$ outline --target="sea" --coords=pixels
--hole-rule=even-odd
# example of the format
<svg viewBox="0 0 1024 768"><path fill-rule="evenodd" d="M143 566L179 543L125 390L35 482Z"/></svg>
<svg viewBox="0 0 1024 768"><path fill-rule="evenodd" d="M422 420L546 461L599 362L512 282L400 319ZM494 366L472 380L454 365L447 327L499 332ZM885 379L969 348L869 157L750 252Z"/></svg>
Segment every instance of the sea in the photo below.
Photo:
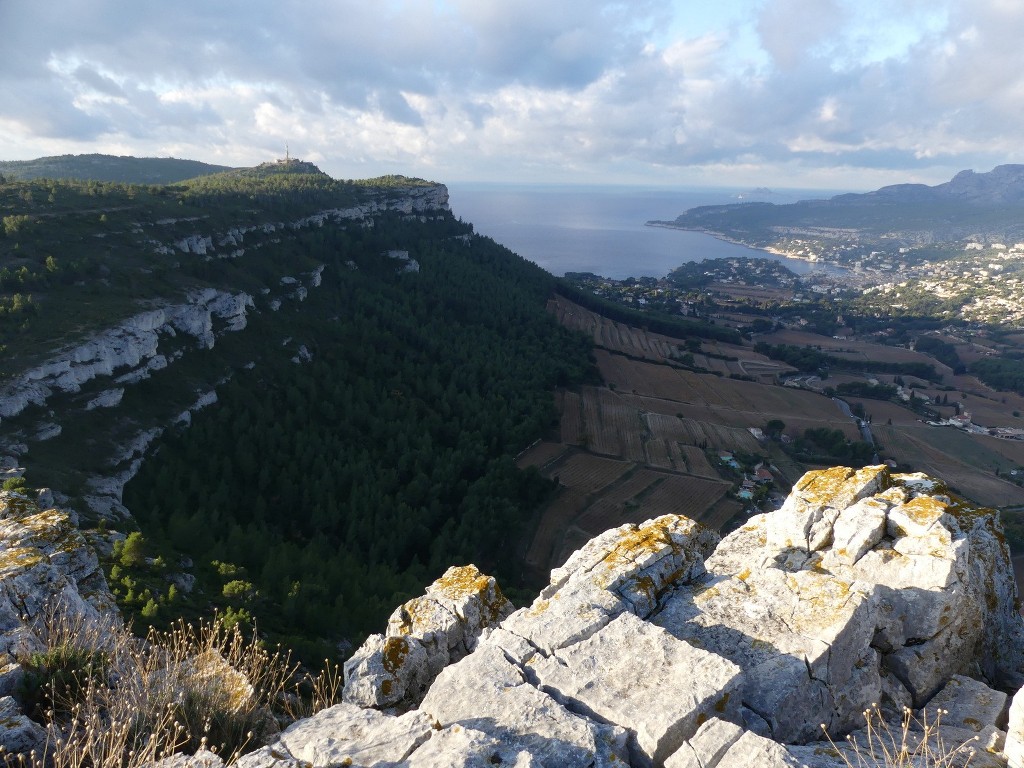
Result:
<svg viewBox="0 0 1024 768"><path fill-rule="evenodd" d="M452 212L462 220L473 223L476 233L486 235L559 277L568 272L589 272L613 279L633 277L662 277L681 264L706 259L738 257L764 258L782 262L801 276L829 267L784 257L718 239L704 233L645 226L648 220L671 221L685 211L696 206L756 201L783 204L806 199L822 199L841 193L837 190L754 190L686 187L668 188L592 185L533 185L473 182L448 184Z"/></svg>

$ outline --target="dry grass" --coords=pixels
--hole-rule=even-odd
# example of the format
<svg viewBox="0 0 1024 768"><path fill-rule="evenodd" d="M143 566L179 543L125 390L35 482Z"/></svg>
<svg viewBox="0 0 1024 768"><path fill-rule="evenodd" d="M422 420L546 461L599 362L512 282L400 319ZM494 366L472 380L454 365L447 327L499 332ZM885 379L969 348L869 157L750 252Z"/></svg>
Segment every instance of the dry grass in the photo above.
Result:
<svg viewBox="0 0 1024 768"><path fill-rule="evenodd" d="M6 755L6 765L26 768L134 768L177 753L191 754L206 749L219 755L227 762L266 743L284 725L337 702L340 685L339 668L328 665L322 675L300 677L287 652L266 650L257 640L244 637L236 625L229 630L219 616L196 627L181 623L168 632L150 631L144 641L111 622L80 619L57 610L51 612L36 630L47 649L22 661L29 673L28 698L36 706L32 716L46 726L48 740L42 754Z"/></svg>
<svg viewBox="0 0 1024 768"><path fill-rule="evenodd" d="M909 708L904 708L902 720L898 727L891 726L885 719L877 703L864 712L866 727L860 740L851 735L847 737L848 747L841 750L828 734L825 725L821 726L827 738L848 768L966 768L972 760L975 751L970 742L953 746L945 743L942 734L942 716L949 713L938 709L933 722L929 722L926 710L917 720Z"/></svg>

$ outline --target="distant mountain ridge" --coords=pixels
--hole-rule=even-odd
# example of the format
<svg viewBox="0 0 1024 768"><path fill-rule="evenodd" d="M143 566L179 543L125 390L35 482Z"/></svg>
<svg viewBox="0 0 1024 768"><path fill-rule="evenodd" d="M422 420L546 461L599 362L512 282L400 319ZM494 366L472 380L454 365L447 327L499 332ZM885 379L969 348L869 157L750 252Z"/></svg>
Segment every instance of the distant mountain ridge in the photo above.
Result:
<svg viewBox="0 0 1024 768"><path fill-rule="evenodd" d="M950 181L933 186L921 184L900 184L887 186L868 193L839 195L831 198L830 202L853 203L872 203L880 201L891 202L919 202L957 200L977 204L1003 204L1024 202L1024 164L1005 164L995 167L992 171L980 173L970 170L959 171Z"/></svg>
<svg viewBox="0 0 1024 768"><path fill-rule="evenodd" d="M820 258L840 261L863 258L871 252L955 242L1017 242L1024 239L1024 165L1006 164L982 173L964 169L949 181L933 186L921 184L896 184L865 193L842 194L826 199L810 199L788 204L752 202L694 207L670 221L647 221L648 225L700 231L752 247L790 253L809 246Z"/></svg>
<svg viewBox="0 0 1024 768"><path fill-rule="evenodd" d="M98 154L69 155L43 157L25 161L0 161L0 174L10 179L27 180L40 178L88 180L123 183L148 184L170 184L202 176L233 170L230 166L214 165L199 161L174 158L155 158Z"/></svg>

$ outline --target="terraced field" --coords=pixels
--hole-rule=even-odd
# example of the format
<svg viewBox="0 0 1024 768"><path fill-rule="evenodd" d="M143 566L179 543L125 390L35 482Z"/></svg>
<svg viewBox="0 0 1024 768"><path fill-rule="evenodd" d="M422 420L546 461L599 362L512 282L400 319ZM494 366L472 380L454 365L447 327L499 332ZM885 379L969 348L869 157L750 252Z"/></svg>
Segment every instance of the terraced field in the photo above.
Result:
<svg viewBox="0 0 1024 768"><path fill-rule="evenodd" d="M884 447L886 455L917 470L941 478L954 490L982 505L996 507L1024 505L1024 489L995 474L995 470L1002 466L1004 472L1018 463L1011 461L997 449L1002 447L1019 449L1015 442L991 439L981 442L974 440L972 436L954 429L922 426L916 429L906 427L878 426L873 429L878 440ZM1006 442L1006 446L993 445Z"/></svg>
<svg viewBox="0 0 1024 768"><path fill-rule="evenodd" d="M595 357L605 385L561 394L562 417L557 439L533 447L520 458L520 466L536 466L545 475L558 480L561 491L544 515L529 549L528 565L539 573L559 564L574 548L607 528L668 513L684 514L719 529L744 508L728 491L737 489L740 475L721 468L716 454L723 451L766 458L782 493L811 466L796 462L779 443L757 439L752 432L774 418L784 422L786 435L795 437L812 428L839 429L852 441L862 439L857 425L831 399L819 393L775 384L778 374L790 369L740 346L703 341L694 363L720 374L694 372L678 365L677 358L688 350L685 343L613 322L558 298L550 305L566 325L586 331L596 341ZM1000 507L1024 505L1024 490L1007 479L1010 470L1024 467L1024 443L923 425L918 414L896 403L862 399L883 456L946 479L952 487L978 503ZM934 397L945 397L974 412L976 423L1024 427L1009 415L1014 408L1024 413L1024 398L992 391L973 378L949 376L958 391L922 390ZM793 331L764 338L772 343L818 343L831 354L890 362L935 361L911 350L820 337ZM953 413L952 404L939 411ZM837 375L834 384L849 379Z"/></svg>

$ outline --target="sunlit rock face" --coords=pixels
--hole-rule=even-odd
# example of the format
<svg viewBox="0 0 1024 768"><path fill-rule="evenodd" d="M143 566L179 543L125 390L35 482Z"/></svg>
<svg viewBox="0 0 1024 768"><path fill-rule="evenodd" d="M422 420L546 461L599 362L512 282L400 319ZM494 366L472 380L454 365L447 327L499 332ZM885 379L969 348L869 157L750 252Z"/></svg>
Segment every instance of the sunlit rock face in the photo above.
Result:
<svg viewBox="0 0 1024 768"><path fill-rule="evenodd" d="M576 552L531 605L484 627L470 644L450 632L465 621L428 595L397 610L386 637L357 654L349 684L370 692L361 707L349 702L287 729L278 742L241 760L243 766L323 765L480 766L666 766L670 768L732 768L736 766L830 768L853 765L872 748L864 726L864 709L890 720L896 733L904 711L933 724L941 709L946 753L967 742L977 750L971 766L1021 765L1024 707L1016 700L1007 725L1007 696L1020 688L1024 669L1024 625L1017 611L1015 582L997 514L957 500L941 483L920 475L890 474L883 466L856 470L841 467L806 474L778 512L755 516L724 539L685 517L667 516L605 532ZM417 669L429 671L429 679L414 677L415 696L389 702L374 694L371 659L388 641L418 637ZM929 735L912 723L906 734L907 748L916 750ZM436 671L453 636L461 650ZM823 726L838 744L821 741ZM491 584L473 570L470 582Z"/></svg>
<svg viewBox="0 0 1024 768"><path fill-rule="evenodd" d="M483 631L496 626L513 611L513 606L502 594L494 578L483 575L473 565L451 568L427 589L426 594L402 605L390 617L385 635L371 635L345 664L344 701L364 707L412 706L419 703L428 687L445 667L469 654Z"/></svg>
<svg viewBox="0 0 1024 768"><path fill-rule="evenodd" d="M94 550L66 512L45 508L19 492L0 491L0 716L0 746L10 755L26 754L45 745L46 731L23 714L14 696L23 696L24 671L20 663L46 647L46 635L52 631L53 616L60 615L65 626L84 628L91 626L102 632L121 621Z"/></svg>
<svg viewBox="0 0 1024 768"><path fill-rule="evenodd" d="M212 348L215 341L215 322L222 324L224 331L238 331L245 328L247 311L254 306L252 297L245 293L234 294L205 288L192 294L184 302L137 314L77 345L56 354L45 363L22 373L0 391L0 417L14 417L30 405L43 405L56 393L77 393L84 384L98 377L109 377L119 373L117 383L132 383L147 377L149 371L167 367L167 358L157 353L161 337L183 334L193 337L199 348ZM112 403L96 402L93 407Z"/></svg>

